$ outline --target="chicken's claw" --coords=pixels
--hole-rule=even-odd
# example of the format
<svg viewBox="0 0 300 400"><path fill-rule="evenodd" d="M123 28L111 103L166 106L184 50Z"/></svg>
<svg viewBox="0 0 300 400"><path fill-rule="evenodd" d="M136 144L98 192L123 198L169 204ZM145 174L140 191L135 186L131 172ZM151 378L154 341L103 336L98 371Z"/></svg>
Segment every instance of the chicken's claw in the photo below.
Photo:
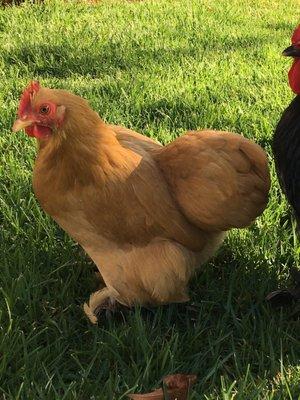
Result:
<svg viewBox="0 0 300 400"><path fill-rule="evenodd" d="M97 291L91 294L90 298L89 299L89 303L85 302L83 306L84 311L87 316L92 323L92 324L96 324L98 321L98 317L100 313L104 310L111 310L114 306L115 308L115 300L111 296L110 290L108 288L104 288L102 289Z"/></svg>
<svg viewBox="0 0 300 400"><path fill-rule="evenodd" d="M98 320L98 318L94 313L91 308L90 308L86 302L83 305L83 309L86 315L89 319L92 324L97 324Z"/></svg>
<svg viewBox="0 0 300 400"><path fill-rule="evenodd" d="M289 306L296 302L300 300L300 271L296 268L292 268L291 270L291 274L292 278L296 284L293 288L282 289L276 290L270 293L266 296L266 300L274 307L280 307Z"/></svg>

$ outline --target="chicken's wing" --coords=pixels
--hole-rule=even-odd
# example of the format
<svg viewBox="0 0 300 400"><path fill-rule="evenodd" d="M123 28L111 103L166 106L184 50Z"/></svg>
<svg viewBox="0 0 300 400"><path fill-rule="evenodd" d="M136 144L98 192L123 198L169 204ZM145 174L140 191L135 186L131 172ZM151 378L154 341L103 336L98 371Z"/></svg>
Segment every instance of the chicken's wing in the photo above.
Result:
<svg viewBox="0 0 300 400"><path fill-rule="evenodd" d="M260 146L239 135L227 132L213 131L191 131L177 139L156 153L156 159L183 214L195 225L207 231L223 231L234 227L241 228L250 224L265 209L270 183L266 154Z"/></svg>

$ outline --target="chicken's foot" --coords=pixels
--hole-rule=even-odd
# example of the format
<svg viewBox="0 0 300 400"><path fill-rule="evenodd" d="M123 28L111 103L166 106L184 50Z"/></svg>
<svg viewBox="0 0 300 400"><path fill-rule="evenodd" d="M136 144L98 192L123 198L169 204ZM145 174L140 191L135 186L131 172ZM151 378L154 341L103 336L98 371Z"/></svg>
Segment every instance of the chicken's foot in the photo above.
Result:
<svg viewBox="0 0 300 400"><path fill-rule="evenodd" d="M111 296L111 292L109 288L106 287L93 293L92 293L89 299L89 302L84 303L83 308L85 313L91 322L95 325L98 321L98 315L104 310L111 311L115 308L116 300Z"/></svg>

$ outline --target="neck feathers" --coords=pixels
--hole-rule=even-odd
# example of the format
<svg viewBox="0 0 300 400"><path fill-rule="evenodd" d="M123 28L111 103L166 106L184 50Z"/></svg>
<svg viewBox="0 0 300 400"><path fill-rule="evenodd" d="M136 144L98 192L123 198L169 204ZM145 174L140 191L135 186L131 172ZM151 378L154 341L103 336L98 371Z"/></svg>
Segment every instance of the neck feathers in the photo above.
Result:
<svg viewBox="0 0 300 400"><path fill-rule="evenodd" d="M56 183L65 188L72 186L76 183L87 185L94 183L105 183L108 177L112 177L116 171L123 167L126 162L126 154L127 150L120 145L113 130L110 128L96 114L90 118L86 118L81 121L74 119L64 124L64 128L54 133L49 140L39 140L39 152L36 164L36 169L41 171L43 175L52 176Z"/></svg>

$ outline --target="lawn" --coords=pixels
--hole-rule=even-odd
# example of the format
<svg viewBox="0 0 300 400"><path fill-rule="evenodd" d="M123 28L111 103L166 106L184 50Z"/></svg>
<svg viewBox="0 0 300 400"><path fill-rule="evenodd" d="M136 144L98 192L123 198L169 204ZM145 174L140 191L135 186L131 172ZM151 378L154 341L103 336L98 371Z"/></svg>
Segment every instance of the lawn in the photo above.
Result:
<svg viewBox="0 0 300 400"><path fill-rule="evenodd" d="M272 310L265 301L267 292L288 283L289 268L299 262L299 247L291 214L277 184L270 145L276 123L293 96L287 84L287 73L291 60L281 57L281 50L289 45L292 30L298 22L294 0L204 0L102 1L96 4L54 1L41 4L0 8L0 100L1 104L0 137L0 389L2 400L125 399L128 392L145 392L157 387L163 375L179 372L198 374L198 381L190 399L252 399L300 399L300 324L294 309ZM189 129L213 128L238 132L256 141L268 151L273 179L269 205L263 215L249 229L232 231L218 254L191 283L191 304L175 305L146 310L138 308L124 314L102 319L99 326L90 326L80 306L95 288L92 264L82 251L39 207L32 192L31 177L35 153L35 142L23 134L11 134L21 89L33 78L47 86L67 89L84 96L107 122L125 125L166 143Z"/></svg>

